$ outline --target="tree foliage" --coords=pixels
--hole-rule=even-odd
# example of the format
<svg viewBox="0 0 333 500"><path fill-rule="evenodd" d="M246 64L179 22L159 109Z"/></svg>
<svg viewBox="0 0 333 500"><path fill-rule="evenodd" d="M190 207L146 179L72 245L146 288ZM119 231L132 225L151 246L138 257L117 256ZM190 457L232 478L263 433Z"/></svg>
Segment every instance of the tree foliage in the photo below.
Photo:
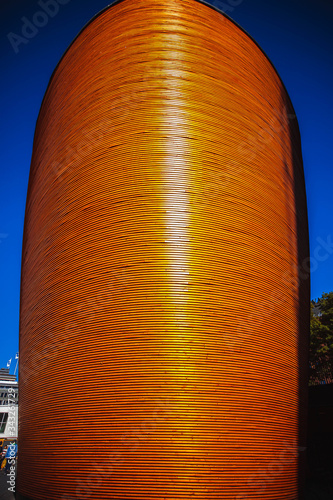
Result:
<svg viewBox="0 0 333 500"><path fill-rule="evenodd" d="M311 301L310 336L310 352L309 356L310 366L310 385L329 383L333 383L333 375L332 371L333 365L333 292L325 293L316 301Z"/></svg>

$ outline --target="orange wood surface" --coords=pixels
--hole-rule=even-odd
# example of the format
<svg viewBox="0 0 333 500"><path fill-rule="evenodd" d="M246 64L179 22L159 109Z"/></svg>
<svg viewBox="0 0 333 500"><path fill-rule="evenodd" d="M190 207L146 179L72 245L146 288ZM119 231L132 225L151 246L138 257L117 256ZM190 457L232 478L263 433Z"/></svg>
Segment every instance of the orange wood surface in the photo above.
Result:
<svg viewBox="0 0 333 500"><path fill-rule="evenodd" d="M305 191L298 125L290 100L276 70L253 40L221 12L194 0L124 0L103 11L84 28L61 59L48 86L36 127L26 210L23 251L20 338L19 454L17 489L22 498L37 500L141 500L238 499L294 500L298 493L298 473L304 439L309 287L305 263L309 250Z"/></svg>

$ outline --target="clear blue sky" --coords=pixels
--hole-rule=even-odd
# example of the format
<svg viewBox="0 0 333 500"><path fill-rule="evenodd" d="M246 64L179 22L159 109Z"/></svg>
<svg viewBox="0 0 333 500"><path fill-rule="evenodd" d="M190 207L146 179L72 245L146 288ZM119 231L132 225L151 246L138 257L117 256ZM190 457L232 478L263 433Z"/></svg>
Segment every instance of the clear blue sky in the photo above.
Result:
<svg viewBox="0 0 333 500"><path fill-rule="evenodd" d="M1 321L0 356L0 367L6 366L7 360L15 355L18 345L21 248L26 195L35 124L43 96L52 72L65 50L84 25L98 12L111 2L104 0L57 0L58 10L54 7L54 15L35 16L42 10L38 0L2 0L0 8L1 84L0 94L2 118L0 124L1 130L0 195L0 266L1 272L0 295ZM315 256L320 241L326 242L333 238L332 154L333 74L332 60L333 38L333 2L329 0L251 0L210 0L212 4L224 11L247 31L263 49L275 66L286 87L294 106L300 126L308 202L311 256ZM318 262L311 274L311 298L317 298L324 292L333 291L333 254L327 253L327 258ZM21 19L35 20L41 25L36 32L21 32L27 22ZM12 36L12 44L7 36L10 32L25 38L26 43ZM11 371L15 368L13 359Z"/></svg>

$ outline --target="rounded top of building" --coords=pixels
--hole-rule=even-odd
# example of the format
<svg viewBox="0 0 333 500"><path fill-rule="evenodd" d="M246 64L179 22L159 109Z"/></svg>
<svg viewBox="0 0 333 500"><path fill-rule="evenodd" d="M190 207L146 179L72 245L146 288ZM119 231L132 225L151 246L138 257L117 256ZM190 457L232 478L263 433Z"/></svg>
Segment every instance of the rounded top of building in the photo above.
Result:
<svg viewBox="0 0 333 500"><path fill-rule="evenodd" d="M286 97L294 114L294 109L290 97L281 77L271 60L262 48L250 34L231 17L216 6L205 0L115 0L95 14L82 28L75 37L64 52L51 75L44 96L43 103L48 89L59 67L67 54L85 30L107 12L113 10L121 4L132 4L136 10L149 5L154 6L158 9L168 9L170 6L179 4L183 10L189 9L190 4L196 4L199 6L206 7L222 16L226 20L236 29L243 33L248 41L256 47L257 47L264 57L268 62L277 76L284 90Z"/></svg>

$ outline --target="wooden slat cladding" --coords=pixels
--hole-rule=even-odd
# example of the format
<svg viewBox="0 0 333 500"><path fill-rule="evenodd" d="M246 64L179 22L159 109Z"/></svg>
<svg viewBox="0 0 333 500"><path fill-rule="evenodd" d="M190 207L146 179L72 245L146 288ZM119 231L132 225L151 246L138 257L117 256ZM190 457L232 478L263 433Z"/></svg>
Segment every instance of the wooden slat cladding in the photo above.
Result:
<svg viewBox="0 0 333 500"><path fill-rule="evenodd" d="M303 437L305 371L307 351L309 284L304 262L308 254L307 214L299 132L293 109L278 74L256 43L226 16L207 5L193 0L122 0L102 12L87 25L65 53L53 75L44 98L36 128L26 211L22 271L18 491L22 498L56 500L62 499L123 500L296 499L298 490L298 470Z"/></svg>

